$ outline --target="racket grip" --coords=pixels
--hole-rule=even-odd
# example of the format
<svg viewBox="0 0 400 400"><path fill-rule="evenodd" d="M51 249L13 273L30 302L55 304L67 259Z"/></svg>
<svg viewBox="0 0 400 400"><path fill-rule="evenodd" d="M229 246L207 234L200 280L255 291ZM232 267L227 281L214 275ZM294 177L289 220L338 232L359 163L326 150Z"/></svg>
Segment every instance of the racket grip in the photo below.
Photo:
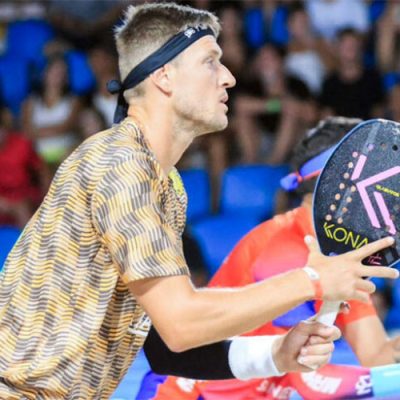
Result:
<svg viewBox="0 0 400 400"><path fill-rule="evenodd" d="M328 326L333 326L340 308L341 302L335 301L324 301L321 307L317 316L317 321L322 323Z"/></svg>

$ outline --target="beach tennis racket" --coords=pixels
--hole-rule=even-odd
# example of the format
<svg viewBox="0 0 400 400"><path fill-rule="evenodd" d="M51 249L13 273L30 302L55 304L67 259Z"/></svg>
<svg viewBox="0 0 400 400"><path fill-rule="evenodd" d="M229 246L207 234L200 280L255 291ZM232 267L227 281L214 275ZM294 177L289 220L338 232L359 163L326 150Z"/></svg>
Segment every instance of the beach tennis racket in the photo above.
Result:
<svg viewBox="0 0 400 400"><path fill-rule="evenodd" d="M314 192L313 205L314 228L321 251L324 255L337 255L358 248L368 243L390 235L396 239L394 245L363 260L363 265L393 265L399 260L400 246L400 124L389 120L375 119L361 123L351 130L337 145L321 172ZM334 324L341 302L323 302L317 320L328 325Z"/></svg>

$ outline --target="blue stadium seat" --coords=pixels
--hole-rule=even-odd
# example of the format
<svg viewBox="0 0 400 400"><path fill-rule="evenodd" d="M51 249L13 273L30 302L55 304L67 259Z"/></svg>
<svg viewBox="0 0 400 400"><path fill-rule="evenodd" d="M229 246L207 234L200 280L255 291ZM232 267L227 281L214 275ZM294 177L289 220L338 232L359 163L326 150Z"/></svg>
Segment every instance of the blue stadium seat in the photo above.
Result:
<svg viewBox="0 0 400 400"><path fill-rule="evenodd" d="M3 267L4 261L5 261L10 251L14 245L21 233L21 232L18 228L10 227L0 227L0 271Z"/></svg>
<svg viewBox="0 0 400 400"><path fill-rule="evenodd" d="M70 87L73 93L80 95L86 94L93 90L96 84L95 77L88 62L87 55L83 52L76 50L71 50L66 55L66 61L68 66Z"/></svg>
<svg viewBox="0 0 400 400"><path fill-rule="evenodd" d="M207 171L202 169L191 169L187 170L179 171L186 190L188 197L187 222L190 223L202 217L208 216L210 214L211 198L209 177Z"/></svg>
<svg viewBox="0 0 400 400"><path fill-rule="evenodd" d="M258 219L251 216L238 216L218 215L203 219L191 225L190 230L191 235L197 240L203 255L210 276L213 275L222 263L224 259L229 253L240 239L254 227L258 224Z"/></svg>
<svg viewBox="0 0 400 400"><path fill-rule="evenodd" d="M23 58L11 56L2 56L0 59L0 94L7 107L16 115L18 115L23 101L29 93L31 84L30 79L30 71L29 62Z"/></svg>
<svg viewBox="0 0 400 400"><path fill-rule="evenodd" d="M250 8L245 11L244 17L244 34L246 42L249 47L253 49L258 49L266 43L267 39L266 25L265 25L263 12L261 8Z"/></svg>
<svg viewBox="0 0 400 400"><path fill-rule="evenodd" d="M50 24L42 20L26 20L24 21L16 21L9 24L7 32L6 50L6 54L23 58L33 63L39 67L43 67L45 60L43 52L45 45L54 38L54 31Z"/></svg>
<svg viewBox="0 0 400 400"><path fill-rule="evenodd" d="M280 186L280 179L287 174L289 170L287 166L250 165L252 166L238 166L227 169L224 174L222 182L221 201L221 213L226 214L233 214L252 215L259 218L260 221L267 218L272 217L275 203L275 196Z"/></svg>

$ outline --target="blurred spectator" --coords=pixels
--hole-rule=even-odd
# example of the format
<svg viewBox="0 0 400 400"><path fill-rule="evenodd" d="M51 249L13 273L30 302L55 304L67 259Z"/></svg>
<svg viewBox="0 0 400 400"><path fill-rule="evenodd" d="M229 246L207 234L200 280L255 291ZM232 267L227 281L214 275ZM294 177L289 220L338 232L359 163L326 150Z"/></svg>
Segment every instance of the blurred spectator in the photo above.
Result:
<svg viewBox="0 0 400 400"><path fill-rule="evenodd" d="M22 133L10 131L7 121L11 120L8 110L0 108L0 168L1 172L0 177L0 225L10 225L22 228L30 218L36 208L40 203L48 185L49 177L43 163L35 152L32 144Z"/></svg>
<svg viewBox="0 0 400 400"><path fill-rule="evenodd" d="M295 2L289 7L288 22L289 37L288 52L285 61L285 68L288 73L304 81L313 93L319 93L321 89L322 83L327 71L332 69L334 63L333 56L329 48L324 41L316 37L311 28L309 18L302 2Z"/></svg>
<svg viewBox="0 0 400 400"><path fill-rule="evenodd" d="M39 154L50 167L53 170L68 156L71 150L76 144L77 139L75 134L76 122L77 116L81 106L80 101L77 97L70 94L68 84L68 76L67 65L62 57L58 56L49 60L38 93L29 97L25 103L23 109L23 129L35 143L35 147Z"/></svg>
<svg viewBox="0 0 400 400"><path fill-rule="evenodd" d="M0 22L9 22L18 20L37 19L44 19L46 15L46 1L42 0L2 0L0 4Z"/></svg>
<svg viewBox="0 0 400 400"><path fill-rule="evenodd" d="M218 39L218 42L223 52L222 62L233 74L238 79L241 74L242 74L246 59L246 50L242 35L242 20L239 7L230 4L221 8L218 14L222 25L222 30Z"/></svg>
<svg viewBox="0 0 400 400"><path fill-rule="evenodd" d="M51 0L48 5L49 7L49 15L50 21L57 31L58 35L72 43L75 48L84 49L88 49L93 43L98 42L108 41L111 47L113 44L113 36L110 34L122 11L129 2L125 0L102 1L94 0L77 1L63 0Z"/></svg>
<svg viewBox="0 0 400 400"><path fill-rule="evenodd" d="M334 39L339 31L345 28L351 28L362 33L366 33L369 28L368 11L366 3L362 0L307 0L307 8L310 18L312 26L316 33L325 39L330 40Z"/></svg>
<svg viewBox="0 0 400 400"><path fill-rule="evenodd" d="M80 136L80 140L85 140L94 134L102 131L108 128L106 122L102 113L96 108L92 106L88 106L81 111L78 117L78 125L77 130Z"/></svg>
<svg viewBox="0 0 400 400"><path fill-rule="evenodd" d="M90 49L89 54L89 62L96 79L96 88L92 95L92 100L93 106L97 108L103 116L107 128L112 126L115 109L117 100L115 95L110 94L107 88L107 82L118 77L117 66L117 60L115 54L112 49L106 47L101 45L97 45Z"/></svg>
<svg viewBox="0 0 400 400"><path fill-rule="evenodd" d="M269 44L260 49L248 72L245 82L239 86L235 109L236 113L236 127L242 162L247 163L258 163L264 161L271 163L281 163L285 161L292 146L296 139L296 133L314 122L318 117L315 104L306 85L298 79L286 75L283 68L284 54L279 47Z"/></svg>
<svg viewBox="0 0 400 400"><path fill-rule="evenodd" d="M388 99L387 106L385 114L385 118L399 122L400 122L400 83L394 85L389 91L388 95Z"/></svg>
<svg viewBox="0 0 400 400"><path fill-rule="evenodd" d="M324 81L321 97L321 103L324 108L324 115L341 115L349 117L358 117L363 119L367 119L373 117L382 117L383 111L384 94L381 77L378 71L374 69L366 69L363 64L362 60L363 54L363 40L359 33L354 30L349 28L339 32L336 46L336 52L338 60L337 69Z"/></svg>
<svg viewBox="0 0 400 400"><path fill-rule="evenodd" d="M400 34L400 0L392 0L387 2L386 8L384 13L377 23L376 53L377 57L378 65L382 73L395 72L400 73L400 44L399 40Z"/></svg>

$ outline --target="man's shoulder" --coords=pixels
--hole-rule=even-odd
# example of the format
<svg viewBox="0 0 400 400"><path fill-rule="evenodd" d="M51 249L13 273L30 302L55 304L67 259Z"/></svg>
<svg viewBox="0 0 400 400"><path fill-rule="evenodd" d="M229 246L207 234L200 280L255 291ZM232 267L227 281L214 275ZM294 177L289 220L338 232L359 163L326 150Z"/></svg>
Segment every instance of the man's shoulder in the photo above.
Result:
<svg viewBox="0 0 400 400"><path fill-rule="evenodd" d="M132 126L125 124L118 124L104 131L95 134L82 143L77 150L81 159L85 158L89 162L91 161L105 163L110 167L129 161L136 161L140 164L144 165L152 160L152 155L139 132L135 130Z"/></svg>

